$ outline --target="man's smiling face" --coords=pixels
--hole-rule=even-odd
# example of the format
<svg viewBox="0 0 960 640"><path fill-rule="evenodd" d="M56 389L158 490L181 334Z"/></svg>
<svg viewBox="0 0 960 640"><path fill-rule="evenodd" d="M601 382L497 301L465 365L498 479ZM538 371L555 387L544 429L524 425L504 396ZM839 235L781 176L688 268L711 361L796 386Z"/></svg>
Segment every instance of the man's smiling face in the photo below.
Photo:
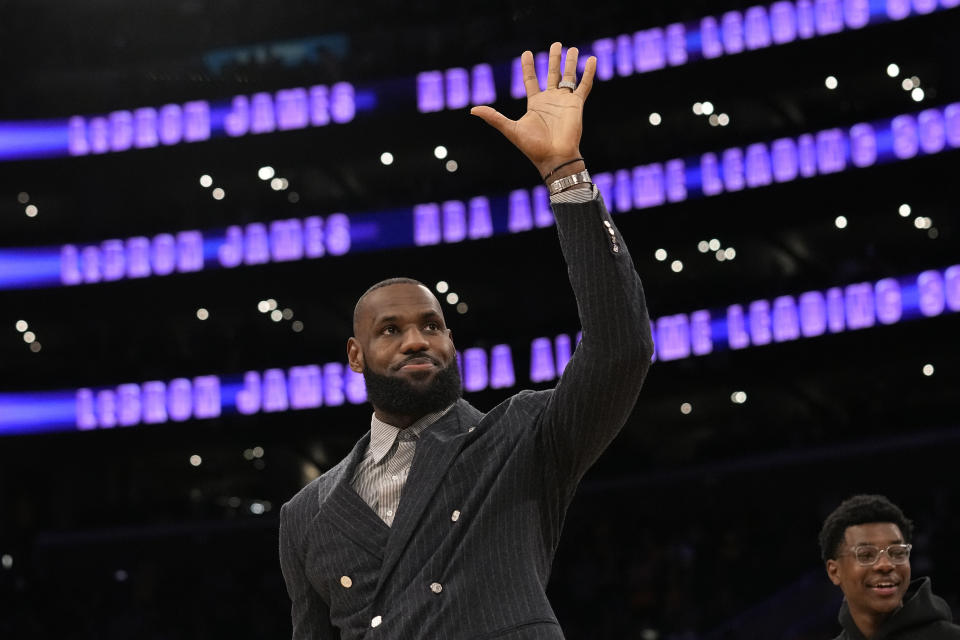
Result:
<svg viewBox="0 0 960 640"><path fill-rule="evenodd" d="M846 529L844 541L836 559L827 560L827 573L832 582L841 587L853 617L868 617L875 620L882 620L901 606L911 578L911 570L909 559L903 564L893 564L887 553L881 553L875 564L868 566L860 565L854 555L853 549L861 545L870 545L883 549L893 544L901 544L905 542L899 527L894 523L882 522L851 526Z"/></svg>

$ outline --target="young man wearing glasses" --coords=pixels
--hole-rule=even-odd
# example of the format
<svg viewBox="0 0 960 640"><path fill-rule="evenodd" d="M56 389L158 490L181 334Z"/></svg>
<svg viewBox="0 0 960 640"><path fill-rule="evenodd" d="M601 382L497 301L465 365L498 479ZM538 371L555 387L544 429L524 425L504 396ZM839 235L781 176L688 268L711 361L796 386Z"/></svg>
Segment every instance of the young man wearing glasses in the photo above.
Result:
<svg viewBox="0 0 960 640"><path fill-rule="evenodd" d="M911 550L912 524L897 506L881 495L856 495L846 500L826 518L819 536L822 557L830 580L841 589L845 598L838 617L844 631L834 640L853 640L872 639L949 640L960 639L960 627L952 623L951 612L945 601L932 593L929 577L911 581L910 554Z"/></svg>

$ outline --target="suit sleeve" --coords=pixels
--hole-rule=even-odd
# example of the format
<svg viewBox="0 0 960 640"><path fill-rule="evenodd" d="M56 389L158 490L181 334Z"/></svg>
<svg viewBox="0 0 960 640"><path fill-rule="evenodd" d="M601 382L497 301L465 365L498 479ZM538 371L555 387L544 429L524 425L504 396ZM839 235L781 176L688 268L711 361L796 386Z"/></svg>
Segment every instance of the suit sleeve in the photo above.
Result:
<svg viewBox="0 0 960 640"><path fill-rule="evenodd" d="M543 446L549 461L553 462L564 492L572 493L582 476L614 438L630 415L649 368L653 349L649 318L642 286L623 238L598 194L592 201L579 204L553 204L561 248L566 262L571 285L576 298L582 331L582 338L545 407L540 426Z"/></svg>
<svg viewBox="0 0 960 640"><path fill-rule="evenodd" d="M292 636L293 640L339 640L341 634L331 625L328 605L314 589L307 577L302 553L297 542L302 539L306 522L299 522L294 512L296 508L286 504L281 508L280 521L280 559L282 572L291 602Z"/></svg>

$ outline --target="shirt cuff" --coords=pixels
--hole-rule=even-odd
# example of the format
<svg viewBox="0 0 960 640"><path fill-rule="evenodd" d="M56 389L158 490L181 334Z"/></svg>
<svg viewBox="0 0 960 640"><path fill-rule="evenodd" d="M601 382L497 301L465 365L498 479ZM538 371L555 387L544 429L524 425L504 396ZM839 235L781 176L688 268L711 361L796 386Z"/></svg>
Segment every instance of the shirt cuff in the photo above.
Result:
<svg viewBox="0 0 960 640"><path fill-rule="evenodd" d="M590 188L572 188L550 196L550 200L552 204L569 203L586 203L598 198L599 192L595 184L591 183Z"/></svg>

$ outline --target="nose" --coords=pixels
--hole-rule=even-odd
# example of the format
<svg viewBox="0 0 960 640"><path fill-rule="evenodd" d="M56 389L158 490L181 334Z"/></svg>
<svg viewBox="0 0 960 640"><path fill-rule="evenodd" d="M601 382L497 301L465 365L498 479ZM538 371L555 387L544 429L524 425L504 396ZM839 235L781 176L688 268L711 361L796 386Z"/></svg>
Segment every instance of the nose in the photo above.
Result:
<svg viewBox="0 0 960 640"><path fill-rule="evenodd" d="M888 554L886 550L882 550L875 564L876 569L884 572L888 572L893 570L894 566L890 559Z"/></svg>
<svg viewBox="0 0 960 640"><path fill-rule="evenodd" d="M417 327L411 327L403 333L403 341L401 347L403 353L412 353L426 350L429 346L428 341Z"/></svg>

